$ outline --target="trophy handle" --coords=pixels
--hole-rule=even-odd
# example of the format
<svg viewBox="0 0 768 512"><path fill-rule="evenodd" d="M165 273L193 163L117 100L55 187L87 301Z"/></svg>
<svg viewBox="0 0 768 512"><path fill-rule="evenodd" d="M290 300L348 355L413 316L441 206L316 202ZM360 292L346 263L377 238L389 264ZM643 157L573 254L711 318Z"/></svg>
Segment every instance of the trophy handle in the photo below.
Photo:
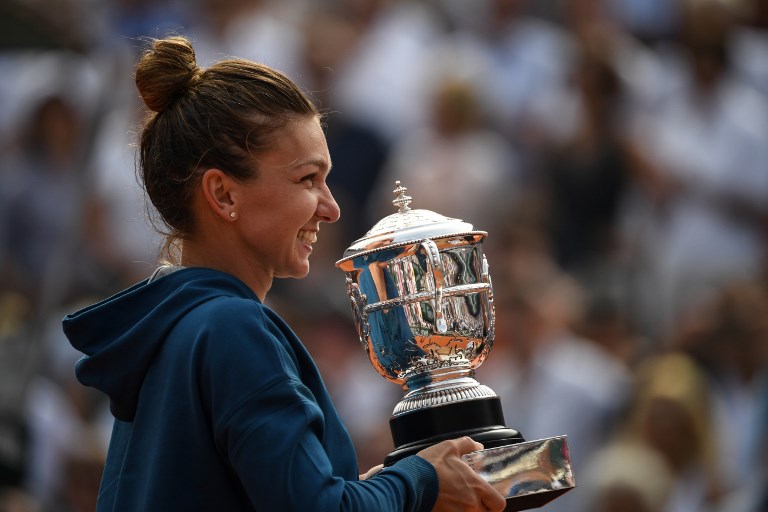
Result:
<svg viewBox="0 0 768 512"><path fill-rule="evenodd" d="M366 310L367 296L361 292L359 286L350 277L346 277L346 281L348 292L353 312L354 319L357 327L359 339L365 350L368 351L368 337L370 333L370 324L368 318L368 314Z"/></svg>
<svg viewBox="0 0 768 512"><path fill-rule="evenodd" d="M481 278L483 282L487 283L488 286L487 299L488 306L484 312L487 324L488 334L487 336L491 343L492 343L495 337L495 306L493 294L493 286L489 271L489 265L486 256L483 254L482 263L482 271Z"/></svg>
<svg viewBox="0 0 768 512"><path fill-rule="evenodd" d="M434 287L435 325L439 333L446 333L448 329L447 323L445 319L442 306L444 277L444 269L437 245L431 239L427 238L421 241L420 245L424 250L427 256L428 272L433 277Z"/></svg>

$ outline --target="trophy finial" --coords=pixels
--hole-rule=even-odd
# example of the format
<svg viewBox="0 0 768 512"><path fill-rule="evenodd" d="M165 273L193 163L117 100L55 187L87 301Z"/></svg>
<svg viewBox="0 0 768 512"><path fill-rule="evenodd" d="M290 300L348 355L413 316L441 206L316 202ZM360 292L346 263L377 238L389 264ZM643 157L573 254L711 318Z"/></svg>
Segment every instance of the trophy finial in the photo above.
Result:
<svg viewBox="0 0 768 512"><path fill-rule="evenodd" d="M410 210L409 205L412 199L412 197L405 195L407 188L402 186L400 181L396 181L395 184L396 188L392 192L398 196L392 202L398 209L398 213L404 213Z"/></svg>

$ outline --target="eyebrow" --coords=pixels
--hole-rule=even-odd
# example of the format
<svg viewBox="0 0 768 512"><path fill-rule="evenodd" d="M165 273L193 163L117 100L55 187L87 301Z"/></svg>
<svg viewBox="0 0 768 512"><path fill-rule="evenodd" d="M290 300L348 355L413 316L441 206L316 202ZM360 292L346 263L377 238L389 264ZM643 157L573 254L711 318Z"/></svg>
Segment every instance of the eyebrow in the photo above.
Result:
<svg viewBox="0 0 768 512"><path fill-rule="evenodd" d="M327 166L326 172L330 172L333 166L332 161L328 160L313 158L297 162L291 167L295 168L304 167L302 166L310 165L318 167L324 170Z"/></svg>

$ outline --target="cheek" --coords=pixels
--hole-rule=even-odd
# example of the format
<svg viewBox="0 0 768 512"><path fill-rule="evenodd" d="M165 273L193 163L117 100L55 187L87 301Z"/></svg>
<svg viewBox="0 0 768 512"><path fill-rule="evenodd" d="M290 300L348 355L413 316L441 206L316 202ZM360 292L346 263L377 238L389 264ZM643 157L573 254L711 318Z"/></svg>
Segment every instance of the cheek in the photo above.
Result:
<svg viewBox="0 0 768 512"><path fill-rule="evenodd" d="M297 197L291 200L289 204L291 206L285 210L290 209L290 217L294 219L302 225L312 218L317 210L317 205L318 203L312 195L302 195L301 197Z"/></svg>

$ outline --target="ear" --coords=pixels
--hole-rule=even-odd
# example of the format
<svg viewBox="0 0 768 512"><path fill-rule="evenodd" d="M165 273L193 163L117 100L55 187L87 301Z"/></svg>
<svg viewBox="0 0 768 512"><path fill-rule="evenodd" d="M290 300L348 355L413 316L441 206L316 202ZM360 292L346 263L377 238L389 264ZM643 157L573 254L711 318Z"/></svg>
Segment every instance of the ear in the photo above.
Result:
<svg viewBox="0 0 768 512"><path fill-rule="evenodd" d="M201 179L201 185L203 196L211 211L218 217L228 221L232 220L231 213L235 211L234 189L236 184L234 180L220 169L212 168L205 171Z"/></svg>

